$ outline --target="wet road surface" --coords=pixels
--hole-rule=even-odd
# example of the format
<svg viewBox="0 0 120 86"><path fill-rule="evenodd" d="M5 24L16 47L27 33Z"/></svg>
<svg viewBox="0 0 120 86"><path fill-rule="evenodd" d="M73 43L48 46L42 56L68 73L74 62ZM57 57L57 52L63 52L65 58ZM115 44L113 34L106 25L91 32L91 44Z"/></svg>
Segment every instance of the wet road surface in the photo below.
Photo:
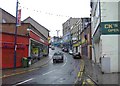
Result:
<svg viewBox="0 0 120 86"><path fill-rule="evenodd" d="M49 63L39 68L38 69L31 72L26 73L17 75L16 76L6 77L8 78L3 78L3 84L21 85L22 84L74 84L75 81L77 77L77 73L79 72L80 68L80 59L73 59L73 57L67 53L64 53L64 62L62 63L53 63L52 59L50 62L49 60ZM54 49L56 50L50 50L50 53L49 58L51 58L54 53L54 52L58 51L62 51L58 48Z"/></svg>

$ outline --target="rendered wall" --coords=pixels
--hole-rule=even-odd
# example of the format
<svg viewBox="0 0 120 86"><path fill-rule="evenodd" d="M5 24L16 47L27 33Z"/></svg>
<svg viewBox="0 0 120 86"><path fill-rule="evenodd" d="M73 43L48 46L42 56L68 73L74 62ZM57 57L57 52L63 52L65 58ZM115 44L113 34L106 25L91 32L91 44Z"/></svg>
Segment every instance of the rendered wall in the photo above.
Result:
<svg viewBox="0 0 120 86"><path fill-rule="evenodd" d="M105 57L109 57L110 59L110 72L118 72L118 57L120 54L120 52L118 52L118 37L120 37L120 36L116 35L103 35L101 36L102 42L102 55L105 54L106 54ZM119 72L120 72L120 71L119 70Z"/></svg>
<svg viewBox="0 0 120 86"><path fill-rule="evenodd" d="M105 54L107 55L104 57L109 57L110 59L110 72L120 72L120 70L118 70L118 60L120 53L118 49L120 48L118 48L119 46L118 39L120 36L120 35L116 34L113 30L113 32L111 35L109 32L108 30L108 33L104 34L101 35L102 43L102 55ZM101 22L107 22L109 25L109 22L119 22L120 20L118 17L119 17L119 10L118 1L120 1L120 0L109 0L111 1L107 0L101 0ZM111 27L113 28L109 28L110 29L118 29L118 31L120 30L118 25L117 28ZM108 28L105 28L101 30L103 31L102 32L106 29Z"/></svg>
<svg viewBox="0 0 120 86"><path fill-rule="evenodd" d="M110 2L106 1L105 2L101 2L101 22L105 22L108 21L106 22L113 21L117 21L118 19L118 15L119 17L118 12L118 1L120 1L120 0L117 0L115 3L115 0L113 1L114 0L110 0Z"/></svg>

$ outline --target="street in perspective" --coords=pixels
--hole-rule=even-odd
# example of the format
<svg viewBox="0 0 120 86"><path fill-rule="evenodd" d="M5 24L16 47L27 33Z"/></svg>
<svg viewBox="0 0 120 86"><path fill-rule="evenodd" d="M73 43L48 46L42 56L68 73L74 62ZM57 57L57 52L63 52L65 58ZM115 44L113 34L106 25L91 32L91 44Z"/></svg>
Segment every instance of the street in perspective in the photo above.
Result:
<svg viewBox="0 0 120 86"><path fill-rule="evenodd" d="M35 85L33 86L42 85L53 85L57 86L61 85L61 86L65 85L70 86L100 86L105 85L116 86L120 86L120 53L119 49L120 49L119 43L120 33L120 0L82 0L84 1L76 0L66 0L62 1L62 0L58 1L54 0L35 1L29 0L30 1L16 0L9 1L7 0L0 0L1 4L0 11L0 67L0 85L5 86L18 86L25 85L30 86Z"/></svg>

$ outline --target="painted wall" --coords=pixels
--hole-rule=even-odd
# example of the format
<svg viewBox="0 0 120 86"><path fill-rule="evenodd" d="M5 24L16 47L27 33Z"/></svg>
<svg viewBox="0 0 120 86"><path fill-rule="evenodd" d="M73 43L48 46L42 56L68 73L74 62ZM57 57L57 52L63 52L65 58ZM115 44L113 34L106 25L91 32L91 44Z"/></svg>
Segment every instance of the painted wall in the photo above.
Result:
<svg viewBox="0 0 120 86"><path fill-rule="evenodd" d="M37 30L47 38L48 38L49 34L49 30L45 28L45 27L41 25L33 19L30 17L29 17L22 22L27 23L29 23L34 26Z"/></svg>
<svg viewBox="0 0 120 86"><path fill-rule="evenodd" d="M92 37L94 35L96 30L98 29L98 25L100 24L100 17L99 6L99 2L95 0L96 2L93 3L93 6L91 14L92 12L91 16L92 14L91 19L91 23L92 33Z"/></svg>
<svg viewBox="0 0 120 86"><path fill-rule="evenodd" d="M105 22L108 21L106 22L113 21L117 21L118 19L119 14L118 11L119 10L118 7L118 2L117 1L120 1L120 0L118 0L115 2L115 0L114 1L108 2L104 1L106 2L101 2L101 22Z"/></svg>
<svg viewBox="0 0 120 86"><path fill-rule="evenodd" d="M106 54L105 57L109 57L110 59L110 72L120 72L120 70L118 70L118 58L120 57L118 57L120 54L118 50L119 49L118 46L118 38L120 35L110 34L106 34L108 35L101 35L102 43L102 55L105 54ZM118 9L119 11L118 7L119 9L118 5L118 1L120 1L120 0L111 0L111 3L110 1L106 1L102 0L101 5L101 22L109 22L120 21L119 17L118 19L119 14Z"/></svg>
<svg viewBox="0 0 120 86"><path fill-rule="evenodd" d="M119 53L118 48L119 50L118 45L118 37L120 37L119 35L103 35L101 36L102 42L102 55L105 54L106 54L105 57L109 57L110 59L110 70L111 68L110 72L118 72L118 56L120 55L120 51ZM120 73L120 70L119 71Z"/></svg>
<svg viewBox="0 0 120 86"><path fill-rule="evenodd" d="M3 56L1 57L0 58L2 58L2 61L0 63L2 62L2 67L0 67L4 69L5 68L13 68L14 66L14 35L6 34L2 34L2 40L0 40L0 42L2 46L0 46L0 51L2 48L2 53L0 53L0 56ZM21 61L22 57L28 57L28 37L22 36L17 36L17 47L16 56L17 54L16 59L16 67L20 67L22 65Z"/></svg>

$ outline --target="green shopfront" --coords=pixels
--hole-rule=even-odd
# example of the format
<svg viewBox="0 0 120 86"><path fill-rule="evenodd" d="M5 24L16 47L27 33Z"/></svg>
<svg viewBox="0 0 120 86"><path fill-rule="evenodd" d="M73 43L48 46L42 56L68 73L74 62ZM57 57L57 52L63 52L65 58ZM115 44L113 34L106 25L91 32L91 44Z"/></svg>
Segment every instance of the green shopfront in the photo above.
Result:
<svg viewBox="0 0 120 86"><path fill-rule="evenodd" d="M120 34L120 21L112 21L108 22L101 22L97 30L93 36L93 42L92 40L93 44L92 42L93 49L95 60L96 62L100 62L102 64L100 59L104 57L108 58L109 60L108 59L106 63L109 63L109 70L110 74L112 72L120 72L120 70L118 70L118 59L120 54L119 49L119 45L118 47L119 41L118 41Z"/></svg>
<svg viewBox="0 0 120 86"><path fill-rule="evenodd" d="M110 22L103 22L101 23L102 33L101 37L102 41L102 52L103 56L107 58L108 56L109 60L108 59L106 63L109 63L109 66L107 66L111 68L109 68L110 72L109 70L110 73L115 72L120 72L119 67L119 59L120 53L119 48L120 50L119 46L119 42L120 32L120 21L112 21Z"/></svg>
<svg viewBox="0 0 120 86"><path fill-rule="evenodd" d="M105 35L110 35L111 34L115 35L116 34L120 34L120 21L118 22L102 22L101 24L102 34Z"/></svg>

